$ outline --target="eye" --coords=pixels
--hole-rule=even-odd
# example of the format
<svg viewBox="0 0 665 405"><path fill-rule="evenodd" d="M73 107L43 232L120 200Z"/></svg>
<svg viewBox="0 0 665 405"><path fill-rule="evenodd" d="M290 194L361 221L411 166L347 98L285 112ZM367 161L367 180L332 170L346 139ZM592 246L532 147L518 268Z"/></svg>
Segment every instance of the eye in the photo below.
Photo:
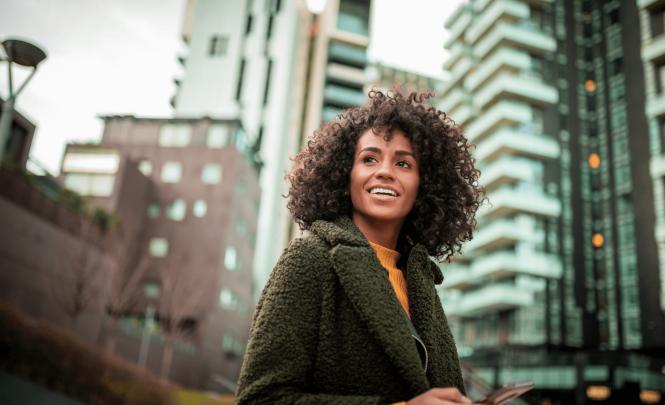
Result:
<svg viewBox="0 0 665 405"><path fill-rule="evenodd" d="M410 163L404 160L400 160L402 161L397 162L397 165L404 168L410 168L412 167Z"/></svg>
<svg viewBox="0 0 665 405"><path fill-rule="evenodd" d="M365 163L373 163L378 161L372 156L366 156L362 158L362 162Z"/></svg>

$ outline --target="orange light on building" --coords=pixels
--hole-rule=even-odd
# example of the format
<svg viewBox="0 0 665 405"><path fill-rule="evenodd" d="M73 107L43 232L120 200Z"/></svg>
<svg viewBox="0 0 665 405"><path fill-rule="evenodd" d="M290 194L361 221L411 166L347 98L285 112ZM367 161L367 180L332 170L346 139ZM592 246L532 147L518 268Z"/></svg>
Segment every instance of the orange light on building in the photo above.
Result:
<svg viewBox="0 0 665 405"><path fill-rule="evenodd" d="M600 233L594 233L592 237L592 245L597 248L599 248L603 246L604 244L604 238L602 234Z"/></svg>
<svg viewBox="0 0 665 405"><path fill-rule="evenodd" d="M593 400L604 400L610 397L611 391L609 387L605 386L596 385L592 385L587 387L586 392L587 397Z"/></svg>
<svg viewBox="0 0 665 405"><path fill-rule="evenodd" d="M659 391L651 390L642 390L640 393L640 399L643 403L650 404L655 404L660 402L661 398L661 394Z"/></svg>
<svg viewBox="0 0 665 405"><path fill-rule="evenodd" d="M586 91L590 93L596 92L597 86L595 82L595 81L589 79L585 81L585 85L584 86Z"/></svg>
<svg viewBox="0 0 665 405"><path fill-rule="evenodd" d="M591 153L588 158L588 162L589 166L593 169L597 169L600 165L601 161L600 156L596 153Z"/></svg>

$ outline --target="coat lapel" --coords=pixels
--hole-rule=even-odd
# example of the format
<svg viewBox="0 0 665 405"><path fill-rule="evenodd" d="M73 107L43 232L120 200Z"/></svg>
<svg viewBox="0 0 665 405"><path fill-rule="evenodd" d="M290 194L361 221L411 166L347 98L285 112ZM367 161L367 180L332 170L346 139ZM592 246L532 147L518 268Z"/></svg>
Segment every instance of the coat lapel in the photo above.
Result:
<svg viewBox="0 0 665 405"><path fill-rule="evenodd" d="M407 285L412 316L412 320L422 339L429 353L431 353L430 360L431 367L428 367L427 376L433 386L455 386L459 383L455 377L459 375L459 361L457 357L454 341L448 330L447 324L439 325L435 324L435 305L439 305L434 284L444 281L438 266L432 263L426 250L422 245L416 245L412 250L407 265ZM446 323L445 319L439 321Z"/></svg>
<svg viewBox="0 0 665 405"><path fill-rule="evenodd" d="M359 317L367 326L370 332L376 340L380 344L399 372L408 383L413 393L420 393L429 388L429 382L422 368L420 357L409 330L404 320L398 301L391 298L393 294L386 272L380 264L371 247L365 242L366 246L359 246L337 245L331 250L335 270L341 285L356 311Z"/></svg>

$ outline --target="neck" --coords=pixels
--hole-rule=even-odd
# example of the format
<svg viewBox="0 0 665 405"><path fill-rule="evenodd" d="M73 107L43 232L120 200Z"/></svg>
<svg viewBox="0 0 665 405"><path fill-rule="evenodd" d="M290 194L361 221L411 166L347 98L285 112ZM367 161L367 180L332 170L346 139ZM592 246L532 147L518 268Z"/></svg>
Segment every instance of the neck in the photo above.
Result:
<svg viewBox="0 0 665 405"><path fill-rule="evenodd" d="M368 240L389 249L396 250L397 243L402 224L402 221L391 221L371 219L354 212L352 216L352 220L353 222Z"/></svg>

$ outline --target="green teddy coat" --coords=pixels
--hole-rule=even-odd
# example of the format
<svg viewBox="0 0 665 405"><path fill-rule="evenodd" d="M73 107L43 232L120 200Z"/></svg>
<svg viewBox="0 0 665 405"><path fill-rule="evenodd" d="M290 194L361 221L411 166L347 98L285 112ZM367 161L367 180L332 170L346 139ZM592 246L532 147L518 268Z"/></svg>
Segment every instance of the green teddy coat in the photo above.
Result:
<svg viewBox="0 0 665 405"><path fill-rule="evenodd" d="M238 384L237 397L238 404L375 404L405 401L434 387L456 387L464 392L462 377L454 342L434 286L444 280L438 266L430 260L426 249L420 244L412 248L407 261L406 276L412 321L428 352L427 371L423 367L422 359L388 278L367 240L349 218L343 218L333 222L317 221L310 227L311 235L293 241L280 258L264 290L255 312L249 341Z"/></svg>

